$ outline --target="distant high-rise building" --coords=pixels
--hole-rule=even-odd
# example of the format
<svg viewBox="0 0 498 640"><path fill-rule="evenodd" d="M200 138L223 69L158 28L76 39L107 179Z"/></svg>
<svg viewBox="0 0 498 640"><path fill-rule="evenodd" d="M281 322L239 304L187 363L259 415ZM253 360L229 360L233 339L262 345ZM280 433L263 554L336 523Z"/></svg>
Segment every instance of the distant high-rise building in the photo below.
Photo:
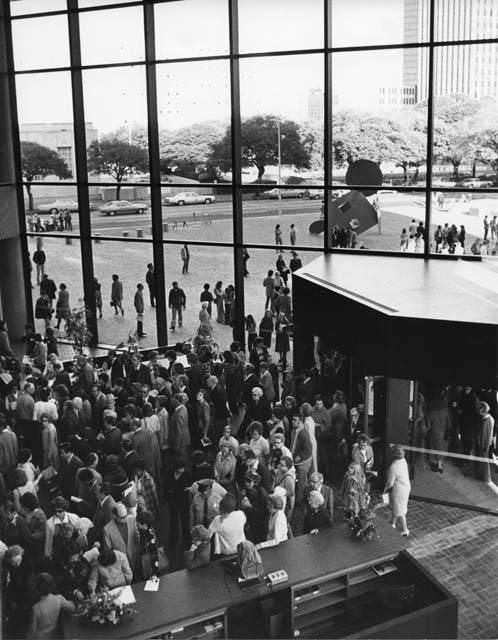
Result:
<svg viewBox="0 0 498 640"><path fill-rule="evenodd" d="M34 142L54 150L65 162L74 177L75 177L74 133L73 123L61 122L55 123L21 123L19 127L20 139L22 141ZM98 138L98 132L92 123L85 123L86 137L86 144L90 146L90 143Z"/></svg>
<svg viewBox="0 0 498 640"><path fill-rule="evenodd" d="M498 43L486 43L471 45L452 45L436 47L434 59L434 95L464 94L477 99L487 97L498 99ZM438 0L436 4L435 27L435 41L456 41L474 39L487 39L498 38L498 4L496 0ZM403 81L406 86L417 86L417 101L426 100L428 93L428 53L426 48L411 48L404 50L403 71ZM404 0L404 28L405 42L425 42L429 40L430 27L429 4L428 0Z"/></svg>
<svg viewBox="0 0 498 640"><path fill-rule="evenodd" d="M324 118L324 92L320 89L310 89L308 93L308 97L307 120L314 122L323 122ZM339 102L337 94L333 92L332 97L332 105L336 106Z"/></svg>
<svg viewBox="0 0 498 640"><path fill-rule="evenodd" d="M408 105L413 105L417 103L417 89L416 85L397 87L398 86L382 87L379 88L378 102L380 107L391 110L400 109Z"/></svg>
<svg viewBox="0 0 498 640"><path fill-rule="evenodd" d="M310 89L308 93L308 108L307 119L310 121L324 121L324 95L323 90L319 89Z"/></svg>

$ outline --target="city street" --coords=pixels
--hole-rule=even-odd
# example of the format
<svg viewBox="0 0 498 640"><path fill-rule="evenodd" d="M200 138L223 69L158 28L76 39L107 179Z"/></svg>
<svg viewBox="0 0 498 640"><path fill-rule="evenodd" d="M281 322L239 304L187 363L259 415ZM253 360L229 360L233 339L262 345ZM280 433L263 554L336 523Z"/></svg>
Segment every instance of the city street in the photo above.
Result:
<svg viewBox="0 0 498 640"><path fill-rule="evenodd" d="M135 315L132 302L136 284L144 281L147 262L152 262L152 246L148 243L124 243L104 240L94 242L94 272L102 285L103 319L99 321L99 337L102 342L116 344L127 337L135 326ZM210 283L212 291L217 280L222 280L225 286L233 281L233 250L228 247L216 247L209 245L190 246L191 257L188 275L182 275L179 245L164 245L166 288L167 293L173 280L177 279L188 297L183 327L171 335L170 341L189 339L195 335L198 326L199 298L204 282ZM284 243L289 243L289 224L295 224L297 231L297 245L318 249L323 246L323 235L311 235L308 230L310 224L320 216L321 201L286 200L282 201L282 215L278 215L278 201L244 201L244 242L258 244L274 244L274 226L281 223ZM231 203L218 203L211 205L175 207L163 207L164 220L169 222L178 221L178 228L164 233L165 240L228 242L232 241ZM425 213L424 197L419 195L381 194L382 234L375 225L358 238L370 249L398 251L400 230L408 225L411 219L423 220ZM75 306L83 294L80 269L81 259L78 243L74 241L70 246L62 239L56 239L45 233L42 237L47 258L47 271L58 283L65 282L69 288L71 304ZM249 249L248 269L250 274L245 281L245 313L252 313L259 324L264 310L264 293L262 282L268 269L275 269L276 254L273 249ZM92 212L93 233L122 237L124 231L134 238L138 229L142 229L145 239L150 238L150 213L144 216L132 215L105 217ZM451 206L447 210L436 213L438 223L446 222L467 225L467 253L481 219L459 213L457 220ZM118 273L124 284L124 299L125 317L116 316L109 306L111 273ZM145 345L155 345L155 310L146 304L144 323L150 334L141 342ZM223 345L231 339L231 328L214 322L213 334ZM321 253L303 250L298 251L304 265L317 257ZM35 247L35 239L31 237L29 244L31 256ZM209 213L209 221L198 217L204 210ZM287 250L283 255L287 265L291 257ZM187 220L188 225L183 229L182 220ZM35 287L33 294L35 299L39 291ZM75 223L72 230L78 232ZM145 289L144 298L149 300Z"/></svg>

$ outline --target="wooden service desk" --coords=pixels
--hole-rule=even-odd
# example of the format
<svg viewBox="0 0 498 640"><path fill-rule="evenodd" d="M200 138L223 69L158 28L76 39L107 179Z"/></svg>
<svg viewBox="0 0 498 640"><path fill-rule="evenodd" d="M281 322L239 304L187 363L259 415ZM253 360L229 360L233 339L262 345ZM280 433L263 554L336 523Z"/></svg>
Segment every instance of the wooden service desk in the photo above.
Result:
<svg viewBox="0 0 498 640"><path fill-rule="evenodd" d="M261 552L265 574L282 569L288 573L288 581L270 587L264 582L253 586L241 588L234 577L226 573L219 560L192 571L184 570L161 576L158 592L144 592L144 583L135 583L132 587L136 600L134 618L116 626L95 626L71 616L64 620L64 638L69 639L93 640L106 639L139 640L149 638L183 640L223 638L310 637L320 638L345 637L352 634L356 637L378 637L447 638L456 637L457 601L404 551L407 541L379 518L378 525L380 539L365 544L351 539L342 523L315 536L303 535ZM417 593L409 606L399 607L398 589L414 589ZM380 577L373 568L387 563L392 572ZM383 587L386 599L395 598L392 603L378 604L378 593Z"/></svg>

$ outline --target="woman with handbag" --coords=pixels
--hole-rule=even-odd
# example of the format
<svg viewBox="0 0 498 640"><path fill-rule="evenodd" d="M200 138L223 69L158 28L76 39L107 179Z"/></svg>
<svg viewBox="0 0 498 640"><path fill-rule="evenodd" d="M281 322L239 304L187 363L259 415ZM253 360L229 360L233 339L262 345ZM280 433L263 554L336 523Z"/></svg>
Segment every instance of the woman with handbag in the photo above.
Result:
<svg viewBox="0 0 498 640"><path fill-rule="evenodd" d="M384 494L388 494L392 512L391 524L395 529L398 519L402 527L402 536L409 537L409 531L407 527L406 517L408 505L408 501L411 488L409 477L408 465L404 457L404 448L400 445L394 445L391 450L393 460L388 470L385 485Z"/></svg>
<svg viewBox="0 0 498 640"><path fill-rule="evenodd" d="M158 546L158 542L156 532L154 525L154 518L152 514L146 510L142 496L139 496L137 508L137 518L136 520L140 543L140 562L142 575L142 579L147 580L153 575L158 577L167 571L169 564L167 556L163 547Z"/></svg>

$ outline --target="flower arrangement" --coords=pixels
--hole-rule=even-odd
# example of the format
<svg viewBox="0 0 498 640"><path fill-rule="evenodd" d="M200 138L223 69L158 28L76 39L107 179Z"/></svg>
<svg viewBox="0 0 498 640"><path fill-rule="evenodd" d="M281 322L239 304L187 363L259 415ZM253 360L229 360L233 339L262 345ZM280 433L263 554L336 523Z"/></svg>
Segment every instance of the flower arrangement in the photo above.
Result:
<svg viewBox="0 0 498 640"><path fill-rule="evenodd" d="M91 595L80 603L78 615L84 618L94 624L107 625L116 625L126 618L130 618L136 611L128 604L124 604L117 602L122 590L113 590L113 593L104 588L101 592Z"/></svg>
<svg viewBox="0 0 498 640"><path fill-rule="evenodd" d="M374 521L375 519L375 508L371 509L370 505L365 508L361 509L357 514L350 512L347 519L347 528L351 536L358 539L363 542L367 542L379 537L378 531Z"/></svg>
<svg viewBox="0 0 498 640"><path fill-rule="evenodd" d="M86 321L86 310L84 306L82 307L72 309L66 321L66 326L65 328L67 337L72 339L74 343L74 348L77 353L83 353L84 347L88 347L92 340L92 334L88 328Z"/></svg>

